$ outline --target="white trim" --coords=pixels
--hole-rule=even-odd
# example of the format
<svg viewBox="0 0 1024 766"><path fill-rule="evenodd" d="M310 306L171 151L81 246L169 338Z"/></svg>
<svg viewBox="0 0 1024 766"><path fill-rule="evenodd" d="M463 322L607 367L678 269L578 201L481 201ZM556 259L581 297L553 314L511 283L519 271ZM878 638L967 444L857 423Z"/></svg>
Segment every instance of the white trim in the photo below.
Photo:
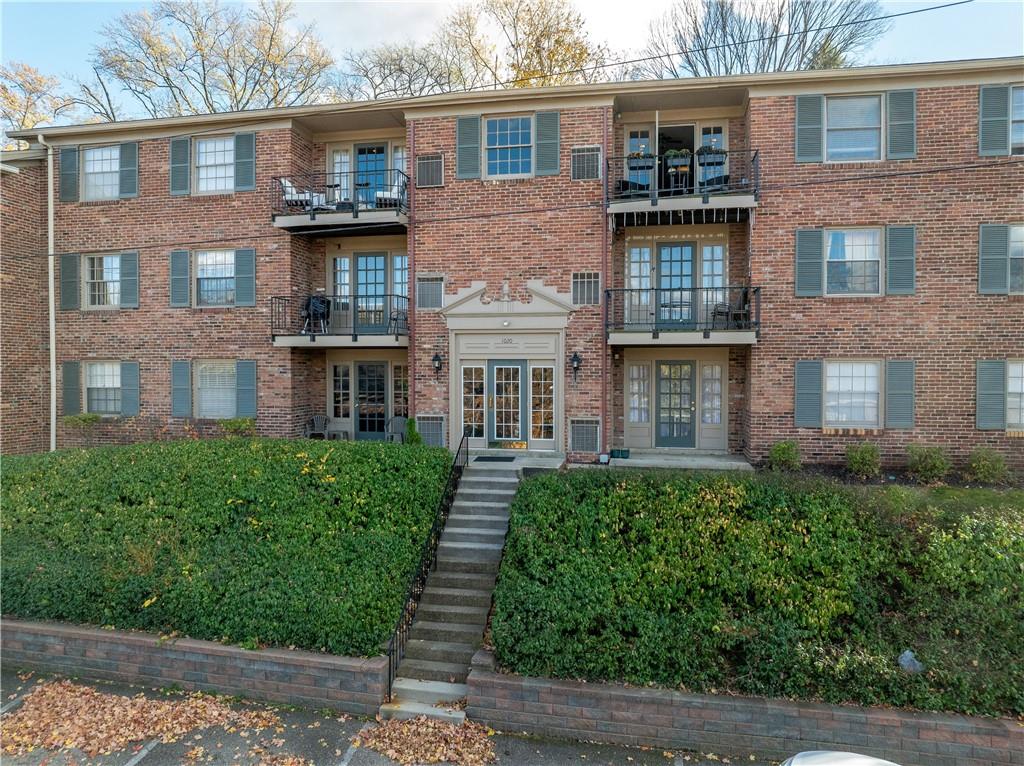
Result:
<svg viewBox="0 0 1024 766"><path fill-rule="evenodd" d="M480 140L481 154L481 180L488 181L502 181L522 179L529 179L535 177L536 157L536 127L535 112L528 113L490 114L482 115L480 128L481 132ZM489 120L524 118L530 119L530 169L528 173L490 175L488 171L488 157L487 153L489 148L499 149L511 147L487 147L487 124ZM513 146L520 148L527 145L518 144Z"/></svg>
<svg viewBox="0 0 1024 766"><path fill-rule="evenodd" d="M824 101L822 113L822 164L839 165L866 163L876 163L886 161L887 149L886 143L887 107L886 91L870 91L872 92L836 93L829 93L824 95ZM880 106L879 135L879 154L877 158L838 160L828 159L828 107L830 99L850 99L859 97L878 97Z"/></svg>
<svg viewBox="0 0 1024 766"><path fill-rule="evenodd" d="M822 385L821 400L822 409L821 416L822 429L830 430L855 429L883 429L885 422L885 360L877 358L827 358L822 360L822 368L821 381ZM878 367L877 418L875 423L847 422L830 422L827 417L828 407L828 367L837 364L874 364Z"/></svg>
<svg viewBox="0 0 1024 766"><path fill-rule="evenodd" d="M885 294L887 235L886 226L850 226L848 227L827 227L823 229L822 276L822 296L830 298L851 298L878 297ZM878 242L878 261L879 265L878 274L878 289L873 292L830 292L828 288L829 238L831 233L853 231L877 231L879 235ZM858 261L845 261L841 263L857 263Z"/></svg>

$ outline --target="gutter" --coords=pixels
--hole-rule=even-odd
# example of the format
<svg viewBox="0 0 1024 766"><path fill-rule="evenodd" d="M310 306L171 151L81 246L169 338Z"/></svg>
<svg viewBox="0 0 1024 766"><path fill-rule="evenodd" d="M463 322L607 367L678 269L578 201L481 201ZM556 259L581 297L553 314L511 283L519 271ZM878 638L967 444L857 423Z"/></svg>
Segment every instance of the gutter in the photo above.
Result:
<svg viewBox="0 0 1024 766"><path fill-rule="evenodd" d="M53 146L47 143L43 134L39 132L37 139L40 144L46 147L47 153L47 240L48 284L48 332L50 403L49 432L49 451L55 451L57 447L56 423L57 417L56 343L55 308L55 231L54 218L55 212L53 187L54 183Z"/></svg>

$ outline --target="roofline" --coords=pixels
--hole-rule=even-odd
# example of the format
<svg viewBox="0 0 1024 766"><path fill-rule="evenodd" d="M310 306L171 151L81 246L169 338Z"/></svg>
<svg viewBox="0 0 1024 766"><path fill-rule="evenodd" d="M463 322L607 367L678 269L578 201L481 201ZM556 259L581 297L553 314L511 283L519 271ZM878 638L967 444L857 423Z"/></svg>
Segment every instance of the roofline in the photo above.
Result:
<svg viewBox="0 0 1024 766"><path fill-rule="evenodd" d="M29 148L31 149L13 150L4 150L0 151L0 160L4 163L39 160L46 158L46 150L42 148Z"/></svg>
<svg viewBox="0 0 1024 766"><path fill-rule="evenodd" d="M587 96L639 95L654 91L677 92L724 87L755 87L792 84L804 86L819 82L839 82L895 77L979 74L1018 70L1017 74L1024 79L1024 56L1005 57L889 65L876 65L835 69L731 75L717 77L607 82L571 85L460 92L414 97L287 107L242 111L38 128L8 132L9 137L30 140L39 135L57 138L69 136L120 133L147 130L309 117L333 113L400 110L404 111L481 103L513 102L526 99L550 99Z"/></svg>

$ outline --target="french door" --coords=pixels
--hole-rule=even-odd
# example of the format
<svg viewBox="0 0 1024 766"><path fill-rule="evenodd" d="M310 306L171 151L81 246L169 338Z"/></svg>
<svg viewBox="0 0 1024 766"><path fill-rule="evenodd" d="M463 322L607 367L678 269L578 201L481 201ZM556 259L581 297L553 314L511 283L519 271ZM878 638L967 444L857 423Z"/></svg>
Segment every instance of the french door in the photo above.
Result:
<svg viewBox="0 0 1024 766"><path fill-rule="evenodd" d="M656 322L659 327L668 329L691 323L695 320L694 260L696 247L693 243L663 243L658 246L657 283L657 313Z"/></svg>
<svg viewBox="0 0 1024 766"><path fill-rule="evenodd" d="M655 363L657 374L656 383L655 434L655 447L694 447L696 434L695 421L696 404L695 391L695 361L660 361Z"/></svg>
<svg viewBox="0 0 1024 766"><path fill-rule="evenodd" d="M529 385L527 381L527 364L525 360L491 360L488 364L489 390L488 403L489 442L497 447L526 448L528 439L528 399Z"/></svg>
<svg viewBox="0 0 1024 766"><path fill-rule="evenodd" d="M356 198L360 207L371 208L376 207L378 192L384 192L387 186L388 152L386 143L376 143L372 144L356 144L355 149L356 160L355 175Z"/></svg>
<svg viewBox="0 0 1024 766"><path fill-rule="evenodd" d="M388 366L386 362L356 362L356 394L355 417L356 422L355 437L360 440L384 440L387 424L387 380Z"/></svg>

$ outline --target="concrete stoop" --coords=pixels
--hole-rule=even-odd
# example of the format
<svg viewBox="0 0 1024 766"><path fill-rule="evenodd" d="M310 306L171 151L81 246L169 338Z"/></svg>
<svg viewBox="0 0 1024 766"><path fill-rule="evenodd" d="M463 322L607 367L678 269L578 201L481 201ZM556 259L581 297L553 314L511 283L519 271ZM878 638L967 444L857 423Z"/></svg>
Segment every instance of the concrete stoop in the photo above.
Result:
<svg viewBox="0 0 1024 766"><path fill-rule="evenodd" d="M510 504L520 481L519 470L512 464L470 463L464 471L445 529L438 546L436 569L429 574L410 632L405 652L392 687L392 701L380 707L380 718L414 718L420 715L457 724L465 719L464 710L443 705L463 700L467 693L466 681L472 656L482 641L508 526Z"/></svg>

